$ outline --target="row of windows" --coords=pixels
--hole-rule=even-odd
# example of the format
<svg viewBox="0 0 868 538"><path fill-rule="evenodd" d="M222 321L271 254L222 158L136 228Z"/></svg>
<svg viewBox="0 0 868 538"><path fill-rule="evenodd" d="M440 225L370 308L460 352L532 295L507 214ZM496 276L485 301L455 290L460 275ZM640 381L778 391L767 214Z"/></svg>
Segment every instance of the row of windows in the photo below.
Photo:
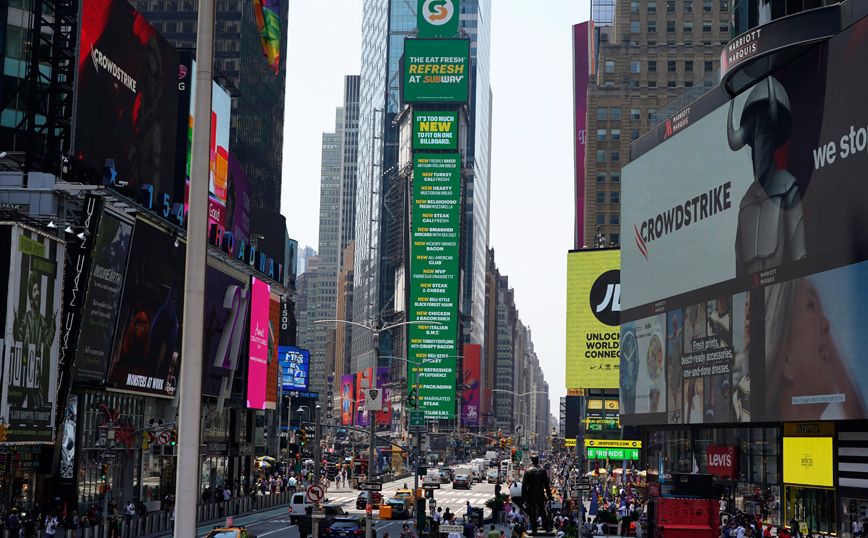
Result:
<svg viewBox="0 0 868 538"><path fill-rule="evenodd" d="M711 46L713 41L709 40L703 40L704 41L697 41L695 45ZM665 41L665 45L669 47L673 47L678 44L673 40ZM649 46L657 46L657 42L652 40L647 41L643 44ZM689 46L693 46L694 42L691 40L684 40L682 45ZM718 42L721 46L725 46L729 43L729 39L724 39ZM639 46L643 43L634 40L629 42L631 46Z"/></svg>
<svg viewBox="0 0 868 538"><path fill-rule="evenodd" d="M597 109L597 121L606 121L607 119L616 120L614 121L621 120L621 109L617 107L609 108L601 107ZM630 108L630 120L637 121L641 119L641 108ZM650 121L652 115L658 110L655 108L648 108L648 117ZM631 129L631 139L634 140L638 137L638 130L636 130L636 138L633 137L633 132Z"/></svg>
<svg viewBox="0 0 868 538"><path fill-rule="evenodd" d="M711 32L715 24L720 32L729 33L729 23L725 21L702 21L702 32ZM650 19L647 23L647 33L656 33L657 29L657 21ZM630 21L630 33L640 33L640 21ZM694 28L693 21L683 21L682 28L684 32L693 32ZM666 32L672 33L676 31L676 21L666 21Z"/></svg>
<svg viewBox="0 0 868 538"><path fill-rule="evenodd" d="M606 183L607 178L613 183L620 183L620 170L616 170L612 171L597 171L597 183Z"/></svg>
<svg viewBox="0 0 868 538"><path fill-rule="evenodd" d="M620 191L609 191L609 203L614 204L620 204ZM596 204L605 204L607 198L606 191L596 191Z"/></svg>
<svg viewBox="0 0 868 538"><path fill-rule="evenodd" d="M609 221L609 225L620 225L620 213L608 213ZM598 212L596 215L596 225L606 225L607 218L607 214L603 212Z"/></svg>
<svg viewBox="0 0 868 538"><path fill-rule="evenodd" d="M613 150L609 152L608 161L610 162L620 162L620 150ZM597 150L597 162L607 162L607 150Z"/></svg>
<svg viewBox="0 0 868 538"><path fill-rule="evenodd" d="M692 13L694 9L694 0L684 0L682 3L682 9L684 13ZM711 12L714 4L714 0L702 0L701 5L702 12ZM672 13L676 12L676 0L666 0L665 5L665 9L667 13ZM648 13L657 13L657 1L653 0L647 1L647 9ZM726 0L718 0L718 7L721 12L727 12L729 9L729 2ZM630 12L639 12L640 2L635 0L630 2ZM699 2L696 3L698 8Z"/></svg>

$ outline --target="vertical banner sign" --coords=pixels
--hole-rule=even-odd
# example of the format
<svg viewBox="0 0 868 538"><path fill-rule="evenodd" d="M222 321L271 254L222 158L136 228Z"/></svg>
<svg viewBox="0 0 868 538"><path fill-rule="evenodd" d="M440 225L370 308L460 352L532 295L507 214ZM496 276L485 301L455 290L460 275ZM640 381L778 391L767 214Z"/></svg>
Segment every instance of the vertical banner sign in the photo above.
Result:
<svg viewBox="0 0 868 538"><path fill-rule="evenodd" d="M341 377L341 425L353 425L353 421L355 410L354 402L355 388L355 374L346 374Z"/></svg>
<svg viewBox="0 0 868 538"><path fill-rule="evenodd" d="M458 33L459 19L458 10L459 4L459 0L418 0L417 7L417 19L418 33L419 37L439 37L448 38L453 37Z"/></svg>
<svg viewBox="0 0 868 538"><path fill-rule="evenodd" d="M237 363L237 354L246 319L246 303L243 296L244 283L209 265L206 269L205 324L203 338L203 356L205 360L203 372L202 394L212 396L219 396L223 381Z"/></svg>
<svg viewBox="0 0 868 538"><path fill-rule="evenodd" d="M272 293L270 297L269 310L268 343L268 363L265 404L267 409L276 409L278 384L281 383L278 350L278 336L280 324L280 296L276 294Z"/></svg>
<svg viewBox="0 0 868 538"><path fill-rule="evenodd" d="M585 171L585 155L587 108L587 94L590 75L594 74L595 70L594 59L594 25L593 21L573 25L573 42L574 136L574 150L576 213L575 248L580 249L584 244L584 229Z"/></svg>
<svg viewBox="0 0 868 538"><path fill-rule="evenodd" d="M408 379L410 392L416 389L418 408L425 412L427 418L453 418L455 411L457 328L457 310L459 287L459 243L461 178L460 173L460 154L415 154L414 159L410 294L408 311L410 322L437 322L442 325L409 325L409 356L412 362L420 363L427 359L438 359L417 367L413 366ZM414 386L417 368L419 387Z"/></svg>
<svg viewBox="0 0 868 538"><path fill-rule="evenodd" d="M457 150L458 138L458 112L413 111L413 141L412 150Z"/></svg>
<svg viewBox="0 0 868 538"><path fill-rule="evenodd" d="M369 368L361 372L356 372L356 393L357 415L355 424L359 426L367 426L369 423L367 410L364 405L365 399L365 388L371 388L372 384L368 380L372 379L372 374L373 368Z"/></svg>
<svg viewBox="0 0 868 538"><path fill-rule="evenodd" d="M270 285L252 276L252 291L250 323L250 338L247 380L247 408L264 409L265 403L268 362L268 332L270 301Z"/></svg>
<svg viewBox="0 0 868 538"><path fill-rule="evenodd" d="M9 269L5 310L4 358L1 414L10 428L8 434L9 442L54 442L55 409L57 386L57 365L59 349L59 323L65 250L63 242L20 226L3 226L4 241L9 247L8 270Z"/></svg>
<svg viewBox="0 0 868 538"><path fill-rule="evenodd" d="M392 405L391 401L392 391L387 385L391 383L391 367L377 367L377 377L376 386L382 389L382 407L377 413L377 421L378 425L390 425L392 416Z"/></svg>
<svg viewBox="0 0 868 538"><path fill-rule="evenodd" d="M65 412L64 422L62 426L62 438L60 464L60 478L65 479L74 479L74 462L76 450L76 431L77 425L78 395L72 393L69 397L67 406Z"/></svg>
<svg viewBox="0 0 868 538"><path fill-rule="evenodd" d="M480 362L481 354L481 345L464 345L464 382L470 388L461 395L461 423L474 426L479 425L480 408L481 376L481 366Z"/></svg>
<svg viewBox="0 0 868 538"><path fill-rule="evenodd" d="M615 388L619 387L620 351L620 251L616 249L574 251L568 254L567 309L567 327L566 388Z"/></svg>

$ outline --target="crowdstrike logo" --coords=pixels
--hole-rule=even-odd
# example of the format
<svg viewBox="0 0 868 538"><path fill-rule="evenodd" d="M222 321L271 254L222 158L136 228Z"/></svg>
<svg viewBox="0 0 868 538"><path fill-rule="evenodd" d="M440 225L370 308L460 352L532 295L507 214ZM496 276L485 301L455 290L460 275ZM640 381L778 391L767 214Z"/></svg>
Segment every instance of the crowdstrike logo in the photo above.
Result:
<svg viewBox="0 0 868 538"><path fill-rule="evenodd" d="M137 81L131 76L124 71L98 49L94 48L92 44L90 54L96 70L99 74L100 68L104 69L108 72L124 86L134 93L136 93Z"/></svg>
<svg viewBox="0 0 868 538"><path fill-rule="evenodd" d="M452 0L426 0L423 5L422 13L425 20L430 24L436 26L440 26L445 24L450 21L454 14L455 9Z"/></svg>
<svg viewBox="0 0 868 538"><path fill-rule="evenodd" d="M648 262L648 244L665 236L687 227L694 223L731 208L731 182L726 182L686 201L643 221L638 225L634 223L635 239L637 247Z"/></svg>

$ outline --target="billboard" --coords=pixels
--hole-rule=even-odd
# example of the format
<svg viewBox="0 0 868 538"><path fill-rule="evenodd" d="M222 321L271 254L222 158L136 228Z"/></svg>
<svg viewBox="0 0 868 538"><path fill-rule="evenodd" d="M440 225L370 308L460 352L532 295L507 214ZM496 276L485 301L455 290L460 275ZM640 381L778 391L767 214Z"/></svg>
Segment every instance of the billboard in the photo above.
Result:
<svg viewBox="0 0 868 538"><path fill-rule="evenodd" d="M111 390L125 391L174 398L180 366L186 245L182 240L176 248L174 237L144 219L138 219L134 227L120 305L117 317L114 341L106 379Z"/></svg>
<svg viewBox="0 0 868 538"><path fill-rule="evenodd" d="M575 208L576 213L575 248L578 249L584 246L584 228L585 172L585 150L587 123L587 95L590 76L595 74L595 52L594 21L573 25L573 80L574 102L574 132Z"/></svg>
<svg viewBox="0 0 868 538"><path fill-rule="evenodd" d="M417 25L419 37L442 37L446 38L453 37L458 33L459 19L458 11L459 5L459 0L417 0Z"/></svg>
<svg viewBox="0 0 868 538"><path fill-rule="evenodd" d="M280 296L273 292L270 297L269 308L268 341L267 348L268 362L266 386L265 405L267 409L276 409L278 394L278 384L282 384L281 370L279 365L278 346L278 339L280 327Z"/></svg>
<svg viewBox="0 0 868 538"><path fill-rule="evenodd" d="M413 111L413 139L412 150L456 150L458 146L458 112Z"/></svg>
<svg viewBox="0 0 868 538"><path fill-rule="evenodd" d="M102 172L103 183L120 188L126 186L125 192L137 199L141 198L143 184L153 185L153 193L172 193L174 189L176 125L178 101L178 80L179 56L172 46L125 0L90 0L82 4L81 25L77 78L74 155L92 168ZM111 118L111 121L96 121L100 118Z"/></svg>
<svg viewBox="0 0 868 538"><path fill-rule="evenodd" d="M246 245L250 244L251 205L253 193L252 185L242 166L238 161L233 152L229 154L228 174L226 182L225 221L225 229L233 234L235 243L239 245Z"/></svg>
<svg viewBox="0 0 868 538"><path fill-rule="evenodd" d="M249 355L247 375L247 407L255 409L265 409L267 376L268 376L268 338L270 307L270 285L252 276L252 287L249 330Z"/></svg>
<svg viewBox="0 0 868 538"><path fill-rule="evenodd" d="M464 384L470 388L461 395L461 423L468 425L479 425L480 415L481 369L481 346L477 345L465 344L463 351L465 357L463 362L464 368Z"/></svg>
<svg viewBox="0 0 868 538"><path fill-rule="evenodd" d="M105 377L114 338L120 298L124 283L124 278L132 233L133 224L109 212L104 212L99 220L98 230L95 237L91 259L92 268L89 273L87 289L82 309L83 319L81 323L79 341L83 344L78 347L75 365L75 378L77 382L84 381L102 382Z"/></svg>
<svg viewBox="0 0 868 538"><path fill-rule="evenodd" d="M405 39L404 46L402 89L402 103L439 103L460 104L467 103L469 98L470 52L470 41L466 39Z"/></svg>
<svg viewBox="0 0 868 538"><path fill-rule="evenodd" d="M382 400L382 408L377 413L377 421L378 425L390 425L392 417L392 404L391 400L392 392L392 388L386 385L391 383L391 367L378 367L377 372L376 387L380 387L383 391Z"/></svg>
<svg viewBox="0 0 868 538"><path fill-rule="evenodd" d="M647 144L634 144L634 160L624 168L623 218L636 236L622 246L621 424L787 421L868 418L865 388L857 381L868 376L864 354L868 341L858 323L868 315L868 221L863 217L868 197L862 181L868 158L868 117L865 94L846 75L868 60L868 21L864 19L822 44L818 45L731 101L715 90L649 133Z"/></svg>
<svg viewBox="0 0 868 538"><path fill-rule="evenodd" d="M833 437L783 437L783 481L787 484L795 484L833 488L835 479L833 441Z"/></svg>
<svg viewBox="0 0 868 538"><path fill-rule="evenodd" d="M248 301L244 288L246 283L209 264L206 269L205 310L205 323L203 337L203 356L205 360L203 371L202 394L212 396L219 396L230 371L237 368L238 354L247 316Z"/></svg>
<svg viewBox="0 0 868 538"><path fill-rule="evenodd" d="M10 254L3 265L1 277L5 277L5 297L2 320L3 334L3 382L0 412L9 426L8 442L54 442L55 410L56 402L62 284L64 268L65 244L52 237L20 225L3 225L0 229L0 251Z"/></svg>
<svg viewBox="0 0 868 538"><path fill-rule="evenodd" d="M293 390L307 392L309 385L309 351L290 346L279 346L278 350L280 366L282 371L282 386L284 391Z"/></svg>
<svg viewBox="0 0 868 538"><path fill-rule="evenodd" d="M409 358L418 363L428 359L438 359L417 367L419 386L415 387L415 375L408 374L409 391L417 396L420 409L424 411L427 418L452 418L455 413L456 366L459 278L459 240L461 193L460 154L426 154L418 153L414 155L412 222L411 235L411 268L408 316L411 322L437 322L441 325L409 325Z"/></svg>
<svg viewBox="0 0 868 538"><path fill-rule="evenodd" d="M355 374L346 374L341 377L341 425L354 425L355 409Z"/></svg>
<svg viewBox="0 0 868 538"><path fill-rule="evenodd" d="M619 383L620 353L619 333L621 284L620 275L620 252L617 248L573 251L568 254L567 267L567 310L566 367L565 388L617 388Z"/></svg>

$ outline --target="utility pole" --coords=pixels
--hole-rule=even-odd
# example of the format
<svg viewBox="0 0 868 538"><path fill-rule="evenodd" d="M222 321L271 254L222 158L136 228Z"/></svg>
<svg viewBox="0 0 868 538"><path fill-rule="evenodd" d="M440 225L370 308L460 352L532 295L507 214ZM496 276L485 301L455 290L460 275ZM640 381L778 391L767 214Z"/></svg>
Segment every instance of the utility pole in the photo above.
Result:
<svg viewBox="0 0 868 538"><path fill-rule="evenodd" d="M367 483L373 483L373 478L375 451L376 411L373 409L367 409L370 429L369 442ZM372 513L373 501L373 492L368 489L367 496L366 527L366 538L373 538L373 517ZM375 388L375 379L374 375L377 370L379 355L379 333L374 333L374 358L372 372L369 382L369 389Z"/></svg>
<svg viewBox="0 0 868 538"><path fill-rule="evenodd" d="M316 484L320 484L321 450L320 442L321 440L321 428L320 405L315 405L315 412L314 448L314 480ZM320 507L320 502L314 502L312 512L312 533L313 537L319 537L319 520L317 512Z"/></svg>

